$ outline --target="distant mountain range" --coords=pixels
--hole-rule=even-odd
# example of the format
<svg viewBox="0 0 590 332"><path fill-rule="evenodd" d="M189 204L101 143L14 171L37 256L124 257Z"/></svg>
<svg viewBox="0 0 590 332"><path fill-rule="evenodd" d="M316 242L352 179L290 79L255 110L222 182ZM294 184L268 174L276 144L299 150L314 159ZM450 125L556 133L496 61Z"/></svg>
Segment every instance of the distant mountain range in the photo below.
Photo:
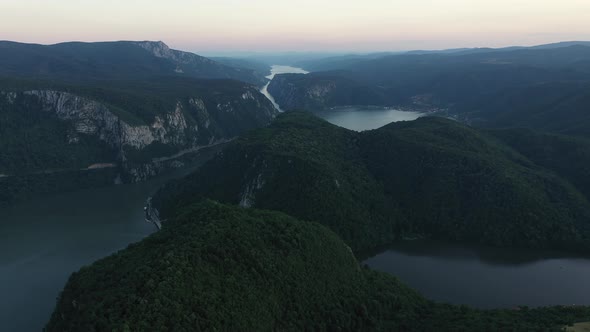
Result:
<svg viewBox="0 0 590 332"><path fill-rule="evenodd" d="M307 109L314 111L329 107L348 105L380 105L427 111L445 111L438 113L457 118L473 125L492 127L527 127L569 134L590 136L590 114L587 110L590 99L590 42L568 42L525 48L483 49L456 50L452 52L409 53L396 55L354 58L349 56L308 62L306 69L315 70L309 75L286 74L277 76L268 88L282 109Z"/></svg>
<svg viewBox="0 0 590 332"><path fill-rule="evenodd" d="M436 54L464 54L477 53L500 52L516 50L529 49L535 50L542 49L552 49L579 45L580 46L590 46L590 41L565 41L555 43L532 46L514 46L498 48L480 47L482 48L459 48L436 50L418 50L387 52L373 52L364 54L360 53L352 53L348 54L319 57L308 59L298 60L294 62L290 62L287 64L303 68L309 71L322 71L342 68L344 64L362 60L368 60L395 55L413 55Z"/></svg>
<svg viewBox="0 0 590 332"><path fill-rule="evenodd" d="M204 79L234 79L258 85L262 85L266 82L265 73L250 69L232 67L195 54L171 49L164 42L142 41L125 41L92 43L72 42L50 45L27 44L4 41L0 41L0 76L11 76L36 79L45 78L72 81L82 81L106 79L143 79L156 76L171 76L188 77Z"/></svg>

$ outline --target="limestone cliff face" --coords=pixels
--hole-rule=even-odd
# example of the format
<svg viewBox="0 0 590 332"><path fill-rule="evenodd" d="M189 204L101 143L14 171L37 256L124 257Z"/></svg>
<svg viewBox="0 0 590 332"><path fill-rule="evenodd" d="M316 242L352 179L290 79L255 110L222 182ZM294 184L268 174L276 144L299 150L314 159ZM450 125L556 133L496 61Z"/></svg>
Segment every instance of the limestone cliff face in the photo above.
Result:
<svg viewBox="0 0 590 332"><path fill-rule="evenodd" d="M333 94L337 88L336 82L331 80L306 81L298 81L298 77L304 77L304 75L276 75L269 85L268 90L282 109L286 110L295 109L305 109L313 111L325 108L329 105Z"/></svg>
<svg viewBox="0 0 590 332"><path fill-rule="evenodd" d="M142 149L155 142L182 145L186 143L186 132L187 126L181 105L178 103L176 109L162 115L156 116L151 124L145 125L133 126L123 121L103 104L93 100L64 92L45 90L36 90L32 91L25 91L23 95L34 96L39 102L43 111L55 113L59 119L72 122L77 133L97 136L102 140L114 147L132 147L138 149Z"/></svg>
<svg viewBox="0 0 590 332"><path fill-rule="evenodd" d="M89 135L95 137L111 146L119 154L112 157L119 162L130 181L141 181L168 169L182 166L182 162L176 160L181 156L207 146L230 140L245 131L268 124L277 113L271 103L253 87L246 85L242 91L237 91L231 95L226 95L220 100L204 100L202 95L177 100L175 106L169 109L164 109L147 123L130 123L120 116L120 111L101 101L68 92L49 90L34 90L19 92L0 92L0 99L14 105L24 104L33 105L35 110L54 114L58 119L68 122L73 129L66 133L68 144L77 144L79 135Z"/></svg>

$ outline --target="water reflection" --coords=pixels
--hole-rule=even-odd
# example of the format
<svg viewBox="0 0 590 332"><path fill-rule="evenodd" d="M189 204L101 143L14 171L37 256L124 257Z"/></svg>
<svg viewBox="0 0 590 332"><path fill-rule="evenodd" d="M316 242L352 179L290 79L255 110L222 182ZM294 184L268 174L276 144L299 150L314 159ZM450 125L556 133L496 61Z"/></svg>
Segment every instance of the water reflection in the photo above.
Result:
<svg viewBox="0 0 590 332"><path fill-rule="evenodd" d="M340 107L315 113L320 117L334 124L351 130L360 131L376 129L392 122L405 121L411 121L425 115L424 113L405 111L401 111L394 108L383 108L364 106L349 106L345 107Z"/></svg>
<svg viewBox="0 0 590 332"><path fill-rule="evenodd" d="M512 307L519 305L537 306L582 304L590 305L590 285L587 281L590 276L590 257L570 254L561 252L498 248L479 246L465 246L425 240L400 242L388 248L381 248L379 253L366 253L364 257L373 256L363 261L371 268L392 274L433 300L458 304L465 304L483 308Z"/></svg>

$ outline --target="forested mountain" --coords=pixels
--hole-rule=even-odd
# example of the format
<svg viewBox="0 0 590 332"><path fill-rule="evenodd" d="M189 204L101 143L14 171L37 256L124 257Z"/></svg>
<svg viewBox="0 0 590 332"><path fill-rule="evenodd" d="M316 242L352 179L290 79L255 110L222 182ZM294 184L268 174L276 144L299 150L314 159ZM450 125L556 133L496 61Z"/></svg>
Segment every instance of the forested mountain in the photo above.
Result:
<svg viewBox="0 0 590 332"><path fill-rule="evenodd" d="M266 125L272 120L277 112L270 102L254 87L242 82L223 80L210 81L171 77L163 77L156 80L122 80L105 82L95 85L73 85L49 82L4 80L0 92L0 173L5 175L1 179L0 201L14 200L37 187L42 188L43 178L49 179L57 173L76 174L82 169L95 174L108 165L109 176L100 182L114 183L117 174L122 181L141 181L166 170L183 166L183 156L200 148L224 142L240 135L244 131ZM41 173L45 176L35 176L32 183L28 177ZM67 182L67 176L60 176L61 181Z"/></svg>
<svg viewBox="0 0 590 332"><path fill-rule="evenodd" d="M590 124L588 108L590 81L590 46L583 43L519 49L512 48L496 50L484 49L449 53L407 54L383 56L376 59L336 62L342 65L338 68L320 61L314 69L321 70L308 75L280 75L269 85L269 90L283 109L308 108L313 111L328 107L347 105L379 105L431 111L445 110L446 114L478 126L495 127L523 127L579 135L590 135Z"/></svg>
<svg viewBox="0 0 590 332"><path fill-rule="evenodd" d="M410 122L393 123L380 129L358 133L335 126L304 112L289 112L278 117L270 127L253 131L228 146L223 152L189 177L166 186L155 198L165 216L175 216L183 205L207 198L248 207L278 210L302 219L318 221L337 233L356 251L370 249L407 236L417 236L507 246L566 249L587 251L590 237L590 207L586 180L577 178L586 174L585 168L568 165L568 159L558 159L569 151L586 156L589 144L584 140L557 139L549 150L543 139L551 140L552 136L521 136L498 132L491 135L450 120L439 118L423 118ZM520 152L525 139L532 144Z"/></svg>
<svg viewBox="0 0 590 332"><path fill-rule="evenodd" d="M240 68L253 70L257 72L266 76L271 75L271 65L254 59L250 59L238 57L211 57L210 59L225 65L235 68Z"/></svg>
<svg viewBox="0 0 590 332"><path fill-rule="evenodd" d="M565 325L590 319L590 309L583 307L558 307L535 309L476 310L463 306L437 304L427 300L391 276L360 267L350 249L335 234L319 224L297 220L281 213L240 208L207 201L187 205L157 233L72 275L60 296L55 311L46 327L46 331L126 331L131 330L172 331L263 331L286 330L343 331L432 331L433 327L438 331L559 331Z"/></svg>
<svg viewBox="0 0 590 332"><path fill-rule="evenodd" d="M164 42L141 41L127 41L88 43L72 42L50 45L27 44L4 41L0 41L0 76L68 81L72 82L107 79L143 79L155 76L171 76L188 77L204 79L234 79L262 86L266 81L264 72L246 68L234 68L195 54L171 49Z"/></svg>
<svg viewBox="0 0 590 332"><path fill-rule="evenodd" d="M550 170L562 176L575 186L577 190L584 194L586 197L590 197L590 153L590 141L583 138L551 134L523 129L506 129L502 130L490 130L486 132L492 135L499 139L539 166Z"/></svg>
<svg viewBox="0 0 590 332"><path fill-rule="evenodd" d="M495 53L500 54L515 51L525 51L552 50L565 48L573 46L590 46L590 41L568 41L527 47L521 46L517 46L498 48L480 47L482 48L461 48L437 50L420 50L393 52L389 52L362 54L338 55L315 59L310 59L297 62L294 64L310 71L327 71L341 69L356 65L367 61L397 56L432 55L440 55L461 56L475 54L490 54Z"/></svg>
<svg viewBox="0 0 590 332"><path fill-rule="evenodd" d="M0 203L17 200L35 192L51 192L123 181L130 182L141 181L165 171L183 166L198 149L226 142L251 129L267 125L278 112L269 100L259 92L257 86L266 82L266 72L245 68L233 68L194 54L170 49L162 42L133 42L67 43L44 46L0 41Z"/></svg>

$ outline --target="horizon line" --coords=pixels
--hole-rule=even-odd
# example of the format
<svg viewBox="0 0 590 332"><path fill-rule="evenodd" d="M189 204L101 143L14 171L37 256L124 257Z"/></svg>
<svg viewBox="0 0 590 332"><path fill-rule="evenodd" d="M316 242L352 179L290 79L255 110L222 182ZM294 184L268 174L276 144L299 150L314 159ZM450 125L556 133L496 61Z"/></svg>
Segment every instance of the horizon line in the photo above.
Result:
<svg viewBox="0 0 590 332"><path fill-rule="evenodd" d="M144 42L163 43L171 49L186 52L198 54L249 54L253 55L274 54L360 54L393 53L420 52L420 51L429 52L469 49L494 49L517 48L530 48L549 45L573 43L590 43L590 40L560 40L539 44L535 43L529 44L508 44L501 46L469 46L441 48L426 48L404 49L395 50L391 49L387 50L383 49L363 50L227 50L208 50L196 51L180 48L171 47L166 41L162 40L138 39L139 40L125 39L119 40L100 40L92 41L76 40L62 41L54 43L23 42L12 40L0 40L0 43L5 42L11 43L44 46L53 46L71 43L80 43L84 44L101 43L136 42Z"/></svg>

